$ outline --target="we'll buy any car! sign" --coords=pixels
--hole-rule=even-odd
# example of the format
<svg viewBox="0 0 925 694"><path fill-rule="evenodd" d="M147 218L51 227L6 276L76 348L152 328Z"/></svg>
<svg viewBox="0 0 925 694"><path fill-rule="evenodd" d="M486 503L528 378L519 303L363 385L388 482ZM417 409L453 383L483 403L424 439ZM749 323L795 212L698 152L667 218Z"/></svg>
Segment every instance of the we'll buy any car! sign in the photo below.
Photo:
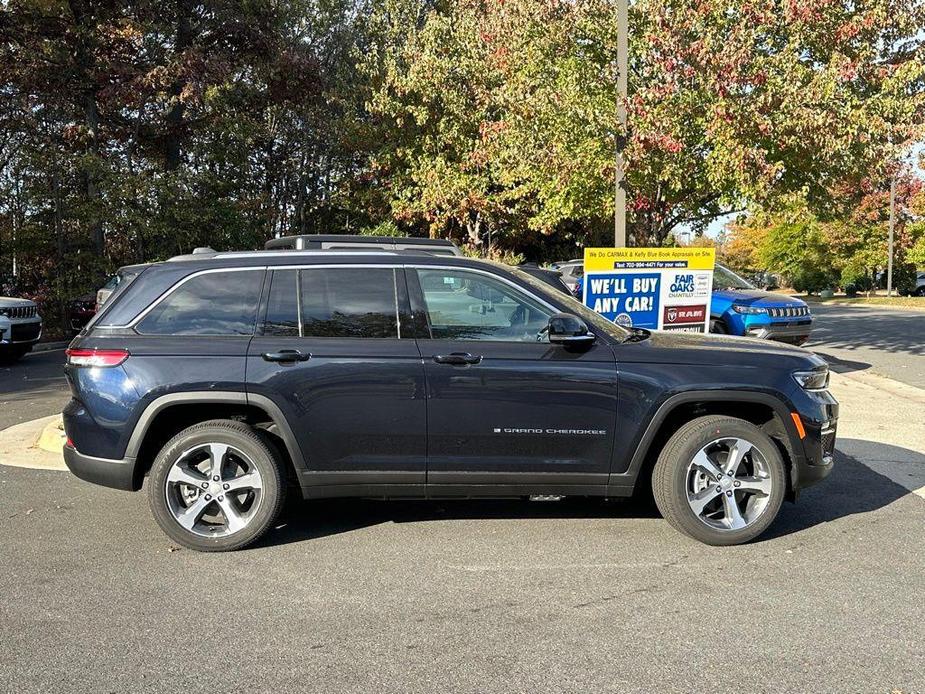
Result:
<svg viewBox="0 0 925 694"><path fill-rule="evenodd" d="M708 332L713 271L715 263L715 248L586 248L584 258L584 304L620 326L675 331Z"/></svg>

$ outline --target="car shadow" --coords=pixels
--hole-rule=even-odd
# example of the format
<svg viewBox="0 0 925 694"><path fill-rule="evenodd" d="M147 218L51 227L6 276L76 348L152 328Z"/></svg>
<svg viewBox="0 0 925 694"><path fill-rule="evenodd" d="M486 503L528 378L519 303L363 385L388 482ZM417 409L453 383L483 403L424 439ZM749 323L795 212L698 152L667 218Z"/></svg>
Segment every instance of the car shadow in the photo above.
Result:
<svg viewBox="0 0 925 694"><path fill-rule="evenodd" d="M533 502L517 499L481 500L403 500L325 499L290 504L276 528L254 546L263 547L299 542L347 533L385 523L410 523L443 520L658 518L659 514L651 500L640 498L613 500L586 498L567 498L557 502ZM910 493L906 488L875 472L854 458L837 450L835 467L827 479L801 492L796 504L785 503L776 521L756 542L760 542L795 534L844 517L873 512ZM925 464L925 456L902 448L876 443L881 460L904 460L920 458ZM873 444L847 439L846 444Z"/></svg>
<svg viewBox="0 0 925 694"><path fill-rule="evenodd" d="M871 368L871 364L866 362L849 360L842 359L820 351L811 350L818 356L824 359L828 364L832 371L840 374L866 370Z"/></svg>
<svg viewBox="0 0 925 694"><path fill-rule="evenodd" d="M532 502L525 499L457 499L445 500L403 499L385 500L348 498L342 499L324 499L292 503L285 511L278 526L255 546L269 546L315 539L353 531L385 523L409 523L445 520L553 519L658 518L659 514L654 504L642 499L609 499L574 497L555 502Z"/></svg>
<svg viewBox="0 0 925 694"><path fill-rule="evenodd" d="M827 306L820 310L813 306L815 318L809 343L803 346L814 351L817 346L846 350L867 349L921 356L925 355L925 350L920 331L914 329L914 325L925 318L918 315L910 322L909 312L884 309L873 306Z"/></svg>
<svg viewBox="0 0 925 694"><path fill-rule="evenodd" d="M782 536L794 534L818 525L850 516L869 513L884 507L911 493L908 489L875 471L841 450L837 450L835 467L830 475L818 484L801 491L796 504L784 504L776 521L759 540L767 540ZM842 439L838 445L844 449L862 447L875 450L879 460L899 460L910 461L914 464L925 464L925 455L901 447L852 439Z"/></svg>

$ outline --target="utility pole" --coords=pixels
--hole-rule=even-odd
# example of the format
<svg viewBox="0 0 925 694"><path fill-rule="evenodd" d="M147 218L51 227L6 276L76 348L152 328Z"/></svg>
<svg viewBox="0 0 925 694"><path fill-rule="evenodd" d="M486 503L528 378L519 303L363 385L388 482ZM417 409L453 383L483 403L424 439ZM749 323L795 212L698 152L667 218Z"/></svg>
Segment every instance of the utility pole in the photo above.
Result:
<svg viewBox="0 0 925 694"><path fill-rule="evenodd" d="M627 246L626 225L626 194L624 186L625 169L624 154L626 138L627 115L626 110L628 58L628 0L617 0L617 116L620 132L616 139L615 168L615 201L614 224L614 247L623 247Z"/></svg>
<svg viewBox="0 0 925 694"><path fill-rule="evenodd" d="M892 282L893 264L894 242L895 210L896 178L895 172L891 177L890 194L889 224L888 241L888 257L887 280L887 295L892 297Z"/></svg>

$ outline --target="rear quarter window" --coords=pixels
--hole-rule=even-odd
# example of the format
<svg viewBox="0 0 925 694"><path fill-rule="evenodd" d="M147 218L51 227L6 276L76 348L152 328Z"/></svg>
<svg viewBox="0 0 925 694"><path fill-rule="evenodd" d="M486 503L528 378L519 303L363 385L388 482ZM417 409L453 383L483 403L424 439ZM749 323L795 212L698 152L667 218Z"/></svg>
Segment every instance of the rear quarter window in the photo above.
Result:
<svg viewBox="0 0 925 694"><path fill-rule="evenodd" d="M164 335L250 335L254 333L257 309L265 271L261 270L234 271L225 269L220 271L201 274L187 280L162 299L137 323L136 330L141 334Z"/></svg>

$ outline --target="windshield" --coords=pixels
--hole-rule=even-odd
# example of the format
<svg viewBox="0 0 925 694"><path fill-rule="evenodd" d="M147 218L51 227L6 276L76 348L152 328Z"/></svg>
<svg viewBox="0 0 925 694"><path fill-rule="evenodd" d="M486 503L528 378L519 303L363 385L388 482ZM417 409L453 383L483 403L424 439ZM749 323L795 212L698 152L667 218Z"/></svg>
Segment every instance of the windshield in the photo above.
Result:
<svg viewBox="0 0 925 694"><path fill-rule="evenodd" d="M611 322L599 314L588 308L581 302L564 292L555 292L555 299L559 302L565 304L566 310L580 317L594 327L613 336L622 341L632 334L628 330ZM511 271L530 285L542 291L545 297L549 294L550 287L542 281L521 270L507 266L503 266L507 270Z"/></svg>
<svg viewBox="0 0 925 694"><path fill-rule="evenodd" d="M729 289L755 289L754 286L728 269L721 265L716 265L713 274L713 291L719 291Z"/></svg>

